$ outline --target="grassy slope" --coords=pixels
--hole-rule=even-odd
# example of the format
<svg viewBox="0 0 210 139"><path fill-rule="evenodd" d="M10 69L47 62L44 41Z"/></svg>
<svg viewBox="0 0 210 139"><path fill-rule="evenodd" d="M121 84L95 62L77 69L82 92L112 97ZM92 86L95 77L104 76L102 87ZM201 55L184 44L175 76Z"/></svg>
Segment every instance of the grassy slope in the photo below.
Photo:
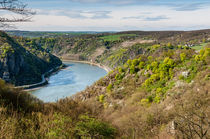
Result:
<svg viewBox="0 0 210 139"><path fill-rule="evenodd" d="M201 44L191 47L192 48L196 50L200 50L204 48L208 43L201 43Z"/></svg>
<svg viewBox="0 0 210 139"><path fill-rule="evenodd" d="M118 35L109 35L101 37L99 37L105 41L117 41L121 40L121 37L128 37L132 36L130 37L134 36L138 36L135 34L122 34Z"/></svg>

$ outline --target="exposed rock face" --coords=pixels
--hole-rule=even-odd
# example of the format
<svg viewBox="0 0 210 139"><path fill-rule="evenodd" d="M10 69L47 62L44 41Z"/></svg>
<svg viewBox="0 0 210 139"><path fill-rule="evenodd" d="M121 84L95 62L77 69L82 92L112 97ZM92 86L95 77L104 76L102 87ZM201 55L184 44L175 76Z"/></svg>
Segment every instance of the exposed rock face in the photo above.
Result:
<svg viewBox="0 0 210 139"><path fill-rule="evenodd" d="M25 85L35 83L41 81L41 75L49 70L58 66L62 64L62 62L56 57L48 53L47 52L45 57L44 55L44 58L36 56L29 51L28 51L22 46L13 39L3 32L0 32L0 78L1 78L6 81L12 83L16 85ZM36 49L36 51L40 51L40 53L46 52L44 50L40 50ZM5 44L7 44L6 46L5 48ZM49 60L44 60L47 59Z"/></svg>
<svg viewBox="0 0 210 139"><path fill-rule="evenodd" d="M182 71L182 77L183 75L185 79L186 78L189 76L190 72L191 71L184 71L183 73Z"/></svg>
<svg viewBox="0 0 210 139"><path fill-rule="evenodd" d="M17 82L15 81L20 79L17 79L18 75L24 74L28 74L23 71L31 68L27 66L27 63L25 63L24 57L19 54L16 52L12 54L8 54L5 58L0 59L0 77L4 80L8 82L15 83Z"/></svg>

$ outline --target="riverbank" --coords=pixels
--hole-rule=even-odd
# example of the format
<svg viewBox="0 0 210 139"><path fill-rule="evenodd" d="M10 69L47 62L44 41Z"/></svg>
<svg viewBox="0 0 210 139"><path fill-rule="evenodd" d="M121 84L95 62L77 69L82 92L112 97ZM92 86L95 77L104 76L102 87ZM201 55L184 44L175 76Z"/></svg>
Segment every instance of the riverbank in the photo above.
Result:
<svg viewBox="0 0 210 139"><path fill-rule="evenodd" d="M106 76L107 72L103 69L98 67L99 66L94 66L89 64L85 64L78 62L62 62L68 67L65 69L60 70L57 74L50 76L49 81L48 79L49 84L37 90L33 91L32 90L32 94L44 102L55 102L59 100L73 95L86 89L87 87L92 85L100 79Z"/></svg>
<svg viewBox="0 0 210 139"><path fill-rule="evenodd" d="M62 65L50 70L42 75L42 81L38 83L29 85L18 86L14 88L20 89L24 89L23 90L28 92L29 91L34 91L41 88L46 85L48 84L48 82L47 78L54 73L59 71L59 70L65 66ZM112 69L107 66L101 64L88 61L85 61L73 60L61 58L62 61L65 62L74 62L87 64L91 65L96 66L103 69L107 72L110 72Z"/></svg>
<svg viewBox="0 0 210 139"><path fill-rule="evenodd" d="M88 61L81 61L75 60L65 59L61 58L62 61L65 62L72 62L83 63L95 66L99 66L98 67L103 69L108 72L112 71L112 69L107 66L101 64Z"/></svg>
<svg viewBox="0 0 210 139"><path fill-rule="evenodd" d="M58 71L62 68L64 67L64 65L60 65L62 66L59 66L50 70L43 74L42 73L41 79L42 77L42 81L38 83L28 85L18 86L14 87L17 89L23 89L25 91L31 91L39 89L40 87L48 84L48 82L47 77L48 77L54 73Z"/></svg>

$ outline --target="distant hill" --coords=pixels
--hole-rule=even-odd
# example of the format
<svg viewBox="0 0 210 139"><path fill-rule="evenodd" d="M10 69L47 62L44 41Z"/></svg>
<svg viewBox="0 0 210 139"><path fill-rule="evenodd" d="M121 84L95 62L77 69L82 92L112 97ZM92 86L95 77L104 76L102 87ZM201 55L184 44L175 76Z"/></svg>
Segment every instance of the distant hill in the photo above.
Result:
<svg viewBox="0 0 210 139"><path fill-rule="evenodd" d="M145 53L145 49L142 48L155 44L168 45L173 45L177 46L178 45L185 46L194 47L198 49L202 48L206 43L210 41L210 30L199 30L197 31L131 31L112 33L108 32L104 33L88 34L84 34L72 37L73 36L67 36L59 35L56 37L46 37L32 38L39 46L56 55L65 59L77 60L81 60L92 61L97 63L101 63L110 67L113 68L123 64L129 59L133 59L140 54Z"/></svg>
<svg viewBox="0 0 210 139"><path fill-rule="evenodd" d="M76 32L72 31L65 31L67 32L63 31L20 31L16 30L12 31L12 30L10 31L5 31L9 34L13 36L29 37L31 38L42 37L51 37L66 36L70 37L77 36L85 34L95 34L100 33L102 32L86 31L80 31L82 32L78 31L79 32L75 31Z"/></svg>

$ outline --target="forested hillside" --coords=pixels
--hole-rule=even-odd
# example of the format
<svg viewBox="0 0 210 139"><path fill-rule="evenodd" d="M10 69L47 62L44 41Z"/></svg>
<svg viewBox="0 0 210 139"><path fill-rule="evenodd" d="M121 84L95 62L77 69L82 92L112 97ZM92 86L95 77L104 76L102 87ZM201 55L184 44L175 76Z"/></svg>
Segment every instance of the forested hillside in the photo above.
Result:
<svg viewBox="0 0 210 139"><path fill-rule="evenodd" d="M63 35L55 37L45 37L33 38L34 41L49 52L50 52L64 59L77 60L82 60L91 61L97 63L103 64L110 67L110 68L114 68L125 63L129 59L134 59L137 55L146 53L147 49L142 49L150 45L157 44L166 45L170 46L174 45L178 46L179 45L193 47L200 49L210 40L210 30L199 30L197 31L186 31L188 32L180 31L136 31L113 33L84 34L77 36L63 36Z"/></svg>
<svg viewBox="0 0 210 139"><path fill-rule="evenodd" d="M210 46L208 45L197 54L194 49L176 46L169 46L154 45L147 48L150 48L150 52L146 54L137 56L134 60L129 60L122 66L117 68L108 74L107 76L74 97L77 101L85 100L84 102L95 111L97 116L107 121L109 121L119 130L119 138L190 138L204 138L206 139L210 137L209 125L210 111L210 97L209 93L210 85Z"/></svg>
<svg viewBox="0 0 210 139"><path fill-rule="evenodd" d="M5 33L4 32L0 32L0 78L1 78L13 84L18 85L23 85L35 83L39 82L42 80L41 75L51 69L61 65L62 63L58 58L49 53L33 41L28 39L22 39L16 40L16 39L9 36Z"/></svg>

